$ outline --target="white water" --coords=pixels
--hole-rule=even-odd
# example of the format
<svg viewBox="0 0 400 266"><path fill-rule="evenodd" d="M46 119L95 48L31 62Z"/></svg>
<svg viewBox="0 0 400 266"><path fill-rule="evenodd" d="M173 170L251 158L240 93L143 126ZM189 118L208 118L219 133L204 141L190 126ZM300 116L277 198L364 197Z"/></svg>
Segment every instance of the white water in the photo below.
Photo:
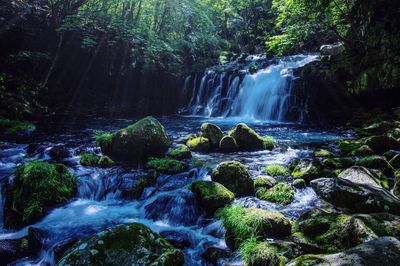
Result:
<svg viewBox="0 0 400 266"><path fill-rule="evenodd" d="M254 74L247 73L242 79L237 73L216 73L212 71L206 71L197 87L197 76L193 78L192 95L187 108L187 112L192 115L198 115L210 117L236 117L246 121L253 120L284 122L301 122L304 110L304 103L298 103L298 101L293 93L293 82L296 78L293 73L293 69L299 68L318 59L319 55L297 55L283 58L277 63L270 65ZM296 113L295 118L288 116L290 112L295 109ZM186 78L185 87L185 91L189 85L189 80Z"/></svg>

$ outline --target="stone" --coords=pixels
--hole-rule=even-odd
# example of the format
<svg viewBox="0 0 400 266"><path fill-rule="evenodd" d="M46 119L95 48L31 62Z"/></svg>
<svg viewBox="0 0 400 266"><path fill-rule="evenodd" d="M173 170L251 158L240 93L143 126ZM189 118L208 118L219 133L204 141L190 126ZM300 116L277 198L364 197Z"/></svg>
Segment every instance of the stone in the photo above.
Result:
<svg viewBox="0 0 400 266"><path fill-rule="evenodd" d="M295 179L298 178L304 179L307 183L314 179L322 176L323 172L322 166L320 162L315 160L300 160L295 169L293 170L292 175Z"/></svg>
<svg viewBox="0 0 400 266"><path fill-rule="evenodd" d="M219 146L220 150L224 152L230 152L234 151L238 149L238 145L236 141L233 137L229 136L224 136L221 140Z"/></svg>
<svg viewBox="0 0 400 266"><path fill-rule="evenodd" d="M269 176L258 176L254 181L254 189L256 190L259 188L264 188L269 189L276 185L277 184L277 180L273 177Z"/></svg>
<svg viewBox="0 0 400 266"><path fill-rule="evenodd" d="M298 189L302 189L306 188L306 184L305 180L301 179L295 179L293 182L293 187L297 188Z"/></svg>
<svg viewBox="0 0 400 266"><path fill-rule="evenodd" d="M337 176L340 178L345 179L353 182L353 183L370 185L378 188L382 188L389 189L388 181L387 177L382 174L383 175L378 175L377 173L372 170L368 169L364 167L356 166L354 166L343 171Z"/></svg>
<svg viewBox="0 0 400 266"><path fill-rule="evenodd" d="M252 129L250 127L243 123L237 125L235 129L230 132L230 136L232 136L236 141L238 145L241 150L262 150L267 149L272 150L274 147L274 142L272 139L268 138L264 138L262 137Z"/></svg>
<svg viewBox="0 0 400 266"><path fill-rule="evenodd" d="M200 152L208 152L211 150L211 146L209 141L207 138L201 137L198 137L188 140L187 145L191 151Z"/></svg>
<svg viewBox="0 0 400 266"><path fill-rule="evenodd" d="M344 44L342 42L338 42L334 44L323 45L320 47L320 51L322 55L334 56L342 54L345 50Z"/></svg>
<svg viewBox="0 0 400 266"><path fill-rule="evenodd" d="M234 199L234 194L221 184L215 182L207 181L197 181L191 184L191 189L200 205L204 208L209 215L213 215L217 209L221 208L231 203Z"/></svg>
<svg viewBox="0 0 400 266"><path fill-rule="evenodd" d="M203 123L201 127L201 136L208 139L212 148L219 148L220 141L221 141L224 135L222 131L217 125L209 123Z"/></svg>
<svg viewBox="0 0 400 266"><path fill-rule="evenodd" d="M294 198L294 190L289 184L283 183L279 183L269 189L263 188L258 188L256 191L256 196L262 200L268 201L281 204L286 205L292 202Z"/></svg>

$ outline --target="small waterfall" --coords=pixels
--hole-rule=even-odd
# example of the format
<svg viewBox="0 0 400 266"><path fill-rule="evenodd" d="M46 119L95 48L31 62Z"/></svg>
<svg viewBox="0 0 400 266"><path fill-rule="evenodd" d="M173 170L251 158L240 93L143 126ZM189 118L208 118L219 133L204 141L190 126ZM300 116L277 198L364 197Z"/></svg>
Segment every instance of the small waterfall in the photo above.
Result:
<svg viewBox="0 0 400 266"><path fill-rule="evenodd" d="M278 61L271 62L262 57L248 57L243 64L237 60L233 62L229 63L229 67L220 66L211 68L207 70L202 74L201 80L198 84L198 75L192 78L193 81L191 90L192 94L185 110L185 114L213 117L239 117L245 120L262 120L282 122L301 122L304 116L305 109L305 105L304 101L300 101L293 92L293 85L296 78L292 71L318 59L319 55L298 55L282 58ZM258 70L255 74L248 70L255 64L259 66ZM189 81L185 81L185 91L188 91Z"/></svg>

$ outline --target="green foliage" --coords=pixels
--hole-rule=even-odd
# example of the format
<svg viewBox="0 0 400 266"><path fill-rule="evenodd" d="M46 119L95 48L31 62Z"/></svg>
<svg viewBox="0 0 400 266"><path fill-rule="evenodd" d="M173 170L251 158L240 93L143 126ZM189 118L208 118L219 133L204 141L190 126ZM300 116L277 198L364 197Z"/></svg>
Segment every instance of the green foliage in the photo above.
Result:
<svg viewBox="0 0 400 266"><path fill-rule="evenodd" d="M82 153L80 156L80 164L84 166L91 167L97 167L99 162L100 157L94 154L90 153Z"/></svg>
<svg viewBox="0 0 400 266"><path fill-rule="evenodd" d="M34 125L28 122L24 121L14 120L4 119L0 119L0 133L2 133L6 135L16 135L20 134L29 133L35 130L36 128Z"/></svg>
<svg viewBox="0 0 400 266"><path fill-rule="evenodd" d="M147 168L155 170L161 173L168 174L175 174L183 172L187 169L187 165L184 163L174 159L168 158L150 158L147 163L146 166Z"/></svg>
<svg viewBox="0 0 400 266"><path fill-rule="evenodd" d="M264 172L269 175L274 177L279 176L285 176L289 175L289 170L284 166L276 164L272 164L274 165L267 165L269 166L265 167Z"/></svg>
<svg viewBox="0 0 400 266"><path fill-rule="evenodd" d="M77 186L76 179L63 164L51 164L41 161L31 161L17 168L13 182L11 186L12 198L12 209L21 214L23 218L23 223L29 223L42 216L45 211L45 207L49 207L66 202L72 197L73 197Z"/></svg>
<svg viewBox="0 0 400 266"><path fill-rule="evenodd" d="M286 261L284 257L279 255L277 248L273 247L273 246L266 242L258 242L254 237L248 240L241 246L240 253L245 263L245 265L250 266L266 265L273 266L284 266Z"/></svg>
<svg viewBox="0 0 400 266"><path fill-rule="evenodd" d="M292 187L288 184L283 183L279 183L270 189L265 188L261 188L257 189L256 193L257 197L258 197L263 200L268 201L279 203L283 205L286 205L292 202L294 198L294 191Z"/></svg>
<svg viewBox="0 0 400 266"><path fill-rule="evenodd" d="M113 134L104 132L102 131L95 131L94 136L94 138L98 146L102 147L111 145L113 136Z"/></svg>

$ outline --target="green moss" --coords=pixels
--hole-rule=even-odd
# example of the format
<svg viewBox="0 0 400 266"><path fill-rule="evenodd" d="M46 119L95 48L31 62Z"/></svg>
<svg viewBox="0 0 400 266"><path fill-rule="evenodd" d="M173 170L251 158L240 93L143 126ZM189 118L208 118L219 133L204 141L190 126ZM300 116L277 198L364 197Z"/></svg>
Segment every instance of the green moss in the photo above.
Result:
<svg viewBox="0 0 400 266"><path fill-rule="evenodd" d="M93 167L97 167L99 162L100 157L94 154L90 153L82 153L80 156L80 163L82 166Z"/></svg>
<svg viewBox="0 0 400 266"><path fill-rule="evenodd" d="M201 125L201 136L209 140L210 144L212 148L218 148L221 140L222 139L224 135L221 129L216 125L208 123L205 123Z"/></svg>
<svg viewBox="0 0 400 266"><path fill-rule="evenodd" d="M257 266L261 265L278 266L285 266L286 258L278 254L279 250L275 247L266 242L258 242L253 238L248 240L241 246L240 251L242 257L244 261L246 266Z"/></svg>
<svg viewBox="0 0 400 266"><path fill-rule="evenodd" d="M175 146L175 149L172 150L167 154L171 157L179 160L182 159L188 159L192 157L191 152L187 146L182 144Z"/></svg>
<svg viewBox="0 0 400 266"><path fill-rule="evenodd" d="M102 151L105 153L109 153L112 147L113 134L104 132L102 131L95 131L94 135L94 139L95 139L97 145L101 147Z"/></svg>
<svg viewBox="0 0 400 266"><path fill-rule="evenodd" d="M102 168L107 168L115 166L115 162L110 158L106 156L101 157L98 161L98 166Z"/></svg>
<svg viewBox="0 0 400 266"><path fill-rule="evenodd" d="M332 155L333 154L329 151L324 149L321 149L314 151L314 157L331 157Z"/></svg>
<svg viewBox="0 0 400 266"><path fill-rule="evenodd" d="M216 210L225 206L232 202L234 199L234 194L222 185L218 183L214 182L206 181L198 181L191 184L191 189L202 207L206 210L208 214L213 215Z"/></svg>
<svg viewBox="0 0 400 266"><path fill-rule="evenodd" d="M272 137L267 136L263 137L263 143L264 149L269 150L273 150L276 144L276 142L274 138Z"/></svg>
<svg viewBox="0 0 400 266"><path fill-rule="evenodd" d="M155 170L158 172L166 174L175 174L183 172L187 170L187 165L184 163L174 159L168 158L150 158L147 163L146 166L147 168Z"/></svg>
<svg viewBox="0 0 400 266"><path fill-rule="evenodd" d="M29 223L44 215L46 207L51 207L55 205L67 202L70 198L74 196L77 186L76 179L63 164L51 164L41 161L31 161L17 168L13 182L11 186L12 204L12 209L22 215L23 223Z"/></svg>
<svg viewBox="0 0 400 266"><path fill-rule="evenodd" d="M300 189L306 188L306 185L305 180L301 179L295 179L293 183L293 187Z"/></svg>
<svg viewBox="0 0 400 266"><path fill-rule="evenodd" d="M225 151L227 152L234 151L238 149L238 145L236 141L233 137L229 136L224 136L221 140L219 146L221 151Z"/></svg>
<svg viewBox="0 0 400 266"><path fill-rule="evenodd" d="M211 148L210 143L208 139L203 137L199 137L195 138L188 140L187 145L190 149L190 150L195 151L202 152L206 152L210 151Z"/></svg>
<svg viewBox="0 0 400 266"><path fill-rule="evenodd" d="M286 205L292 202L294 198L294 191L292 187L288 184L283 183L279 183L270 189L262 188L257 189L256 194L256 196L262 200L278 203L283 204L281 205Z"/></svg>
<svg viewBox="0 0 400 266"><path fill-rule="evenodd" d="M374 152L368 145L364 145L350 152L351 156L369 156L374 154Z"/></svg>
<svg viewBox="0 0 400 266"><path fill-rule="evenodd" d="M389 164L385 158L381 156L368 156L360 159L356 164L367 168L379 169L384 171L385 172L391 168Z"/></svg>
<svg viewBox="0 0 400 266"><path fill-rule="evenodd" d="M322 161L323 166L336 169L346 168L354 165L355 163L353 159L351 158L344 157L340 158L327 158Z"/></svg>
<svg viewBox="0 0 400 266"><path fill-rule="evenodd" d="M312 255L306 254L308 255L303 255L296 258L291 264L295 265L296 266L310 266L321 265L325 265L326 261L322 258L321 259L321 255Z"/></svg>
<svg viewBox="0 0 400 266"><path fill-rule="evenodd" d="M0 133L2 133L6 135L17 135L32 132L36 130L36 127L32 124L28 122L24 121L14 120L4 119L0 119Z"/></svg>
<svg viewBox="0 0 400 266"><path fill-rule="evenodd" d="M269 166L265 167L264 172L269 175L274 177L279 176L285 176L289 175L289 173L288 169L284 166L276 164L272 164L274 165L267 165Z"/></svg>
<svg viewBox="0 0 400 266"><path fill-rule="evenodd" d="M339 146L342 151L346 154L348 154L354 150L359 148L365 144L365 140L340 140L339 142Z"/></svg>
<svg viewBox="0 0 400 266"><path fill-rule="evenodd" d="M256 132L244 123L239 123L234 130L229 131L229 135L233 137L236 141L240 149L245 150L261 150L268 149L272 150L274 148L275 142L272 137L262 137Z"/></svg>
<svg viewBox="0 0 400 266"><path fill-rule="evenodd" d="M275 178L268 176L258 176L254 181L254 186L255 190L262 187L267 188L272 188L275 184L276 186L277 182Z"/></svg>
<svg viewBox="0 0 400 266"><path fill-rule="evenodd" d="M292 175L295 178L300 178L304 179L307 183L313 179L321 177L321 176L323 172L322 166L319 161L313 160L300 160L295 169L293 170Z"/></svg>

